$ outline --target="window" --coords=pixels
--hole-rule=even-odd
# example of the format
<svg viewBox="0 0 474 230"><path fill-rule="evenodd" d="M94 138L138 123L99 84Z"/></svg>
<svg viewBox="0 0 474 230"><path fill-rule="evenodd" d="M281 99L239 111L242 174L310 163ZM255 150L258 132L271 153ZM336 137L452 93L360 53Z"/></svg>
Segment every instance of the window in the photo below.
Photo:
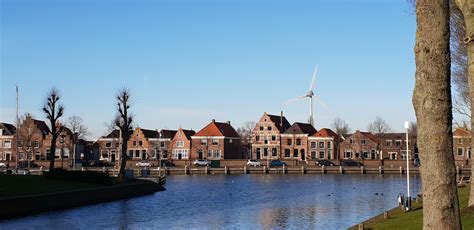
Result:
<svg viewBox="0 0 474 230"><path fill-rule="evenodd" d="M311 151L311 159L313 159L313 160L317 158L316 153L316 151Z"/></svg>
<svg viewBox="0 0 474 230"><path fill-rule="evenodd" d="M260 140L260 136L256 135L258 136L255 136L256 143L257 142L261 141Z"/></svg>
<svg viewBox="0 0 474 230"><path fill-rule="evenodd" d="M129 150L128 155L129 158L133 158L133 150Z"/></svg>
<svg viewBox="0 0 474 230"><path fill-rule="evenodd" d="M148 159L148 158L146 150L142 150L142 159Z"/></svg>
<svg viewBox="0 0 474 230"><path fill-rule="evenodd" d="M297 146L301 145L301 140L302 139L298 138L296 140L296 145L299 145Z"/></svg>
<svg viewBox="0 0 474 230"><path fill-rule="evenodd" d="M389 156L390 160L397 160L397 153L395 152L389 152Z"/></svg>
<svg viewBox="0 0 474 230"><path fill-rule="evenodd" d="M324 148L325 144L322 140L320 143L319 141L319 148Z"/></svg>
<svg viewBox="0 0 474 230"><path fill-rule="evenodd" d="M406 158L407 154L406 155L406 150L401 150L401 157L404 161L405 160L408 158ZM411 159L410 155L410 151L408 151L408 156L409 158L408 159Z"/></svg>
<svg viewBox="0 0 474 230"><path fill-rule="evenodd" d="M261 151L261 149L260 148L256 148L256 151L257 159L260 159Z"/></svg>
<svg viewBox="0 0 474 230"><path fill-rule="evenodd" d="M165 142L163 141L161 142L160 143L160 147L165 147Z"/></svg>
<svg viewBox="0 0 474 230"><path fill-rule="evenodd" d="M458 144L462 145L463 141L463 140L462 136L461 138L458 138Z"/></svg>
<svg viewBox="0 0 474 230"><path fill-rule="evenodd" d="M327 144L327 148L330 149L331 149L331 141L328 141Z"/></svg>
<svg viewBox="0 0 474 230"><path fill-rule="evenodd" d="M272 156L277 156L277 148L272 148Z"/></svg>
<svg viewBox="0 0 474 230"><path fill-rule="evenodd" d="M324 151L319 151L319 157L320 159L324 159L325 157L325 151L323 150Z"/></svg>
<svg viewBox="0 0 474 230"><path fill-rule="evenodd" d="M366 151L363 152L363 157L364 159L368 159L369 157L368 152Z"/></svg>
<svg viewBox="0 0 474 230"><path fill-rule="evenodd" d="M140 150L135 150L135 158L140 158Z"/></svg>
<svg viewBox="0 0 474 230"><path fill-rule="evenodd" d="M34 146L38 148L39 146L39 141L37 140L34 141Z"/></svg>
<svg viewBox="0 0 474 230"><path fill-rule="evenodd" d="M316 147L316 142L310 142L310 148L315 149Z"/></svg>
<svg viewBox="0 0 474 230"><path fill-rule="evenodd" d="M20 140L18 142L18 147L23 147L23 142L24 141Z"/></svg>
<svg viewBox="0 0 474 230"><path fill-rule="evenodd" d="M287 139L287 145L291 146L292 144L292 139L288 138Z"/></svg>
<svg viewBox="0 0 474 230"><path fill-rule="evenodd" d="M268 131L271 131L272 129L271 125L270 127L269 125L267 128Z"/></svg>
<svg viewBox="0 0 474 230"><path fill-rule="evenodd" d="M396 148L397 147L401 147L401 145L402 141L400 140L396 140L395 143Z"/></svg>
<svg viewBox="0 0 474 230"><path fill-rule="evenodd" d="M212 150L209 150L208 153L208 158L211 158L212 156Z"/></svg>
<svg viewBox="0 0 474 230"><path fill-rule="evenodd" d="M107 148L111 148L112 147L112 143L110 142L106 142L105 147Z"/></svg>
<svg viewBox="0 0 474 230"><path fill-rule="evenodd" d="M218 145L219 143L218 139L212 139L212 145Z"/></svg>
<svg viewBox="0 0 474 230"><path fill-rule="evenodd" d="M274 135L272 135L271 139L272 141L276 141L276 136Z"/></svg>
<svg viewBox="0 0 474 230"><path fill-rule="evenodd" d="M353 139L350 139L350 144L355 144L357 142Z"/></svg>
<svg viewBox="0 0 474 230"><path fill-rule="evenodd" d="M344 153L344 158L352 158L352 151L350 150L346 150Z"/></svg>
<svg viewBox="0 0 474 230"><path fill-rule="evenodd" d="M3 145L4 148L11 148L11 140L4 140Z"/></svg>
<svg viewBox="0 0 474 230"><path fill-rule="evenodd" d="M333 158L332 155L332 150L327 150L327 159L332 159Z"/></svg>
<svg viewBox="0 0 474 230"><path fill-rule="evenodd" d="M139 146L142 146L143 144L143 142L141 141L139 141Z"/></svg>
<svg viewBox="0 0 474 230"><path fill-rule="evenodd" d="M264 144L268 144L268 137L266 136L264 140Z"/></svg>
<svg viewBox="0 0 474 230"><path fill-rule="evenodd" d="M463 156L463 152L464 152L462 147L458 147L457 150L457 155L459 156Z"/></svg>
<svg viewBox="0 0 474 230"><path fill-rule="evenodd" d="M298 150L299 149L294 149L293 156L294 158L298 158L298 154L299 156L298 152L299 153Z"/></svg>
<svg viewBox="0 0 474 230"><path fill-rule="evenodd" d="M386 145L387 147L391 147L392 145L392 140L386 140Z"/></svg>
<svg viewBox="0 0 474 230"><path fill-rule="evenodd" d="M176 144L177 147L184 147L184 141L177 141Z"/></svg>
<svg viewBox="0 0 474 230"><path fill-rule="evenodd" d="M291 150L289 149L285 149L285 158L290 158L291 156Z"/></svg>
<svg viewBox="0 0 474 230"><path fill-rule="evenodd" d="M268 156L268 148L264 148L263 151L264 149L263 156L266 157Z"/></svg>
<svg viewBox="0 0 474 230"><path fill-rule="evenodd" d="M133 141L132 145L135 146L136 146L137 143L135 142L137 141Z"/></svg>
<svg viewBox="0 0 474 230"><path fill-rule="evenodd" d="M261 125L259 128L260 131L263 131L264 129L263 125L262 127Z"/></svg>
<svg viewBox="0 0 474 230"><path fill-rule="evenodd" d="M361 139L361 141L360 141L362 145L366 145L366 140L365 139Z"/></svg>
<svg viewBox="0 0 474 230"><path fill-rule="evenodd" d="M207 145L207 139L201 139L200 141L201 145Z"/></svg>

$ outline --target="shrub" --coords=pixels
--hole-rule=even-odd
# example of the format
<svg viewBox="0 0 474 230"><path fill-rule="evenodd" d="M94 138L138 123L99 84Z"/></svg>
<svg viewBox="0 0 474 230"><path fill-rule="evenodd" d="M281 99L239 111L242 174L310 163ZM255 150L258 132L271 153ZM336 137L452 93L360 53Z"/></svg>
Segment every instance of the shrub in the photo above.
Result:
<svg viewBox="0 0 474 230"><path fill-rule="evenodd" d="M93 171L71 171L63 169L58 168L44 173L45 178L54 179L70 181L74 181L88 183L101 184L108 185L113 184L113 180L109 175L108 173L99 172Z"/></svg>

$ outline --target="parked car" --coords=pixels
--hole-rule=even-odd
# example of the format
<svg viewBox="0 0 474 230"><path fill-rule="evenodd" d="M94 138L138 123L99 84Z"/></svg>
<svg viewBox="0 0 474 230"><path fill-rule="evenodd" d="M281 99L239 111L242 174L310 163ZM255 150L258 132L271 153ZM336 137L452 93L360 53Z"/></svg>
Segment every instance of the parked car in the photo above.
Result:
<svg viewBox="0 0 474 230"><path fill-rule="evenodd" d="M273 160L270 162L270 166L287 166L287 163L285 162L283 162L279 160Z"/></svg>
<svg viewBox="0 0 474 230"><path fill-rule="evenodd" d="M246 166L252 166L256 167L258 166L262 166L261 162L256 160L248 160L246 164L248 165Z"/></svg>
<svg viewBox="0 0 474 230"><path fill-rule="evenodd" d="M141 161L135 164L137 165L135 166L140 167L153 167L154 165L153 163L146 161Z"/></svg>
<svg viewBox="0 0 474 230"><path fill-rule="evenodd" d="M28 168L36 168L40 166L38 165L33 161L29 161L29 164L28 161L19 161L17 167L17 168L21 169Z"/></svg>
<svg viewBox="0 0 474 230"><path fill-rule="evenodd" d="M193 163L194 166L209 166L210 164L210 162L208 160L204 159L196 159Z"/></svg>
<svg viewBox="0 0 474 230"><path fill-rule="evenodd" d="M328 160L323 159L321 160L316 161L316 163L315 164L319 166L334 166L336 165L332 162Z"/></svg>
<svg viewBox="0 0 474 230"><path fill-rule="evenodd" d="M175 165L174 163L168 160L162 160L161 162L161 166L163 167L167 166L165 167L174 167Z"/></svg>
<svg viewBox="0 0 474 230"><path fill-rule="evenodd" d="M7 168L7 164L2 162L0 162L0 168Z"/></svg>
<svg viewBox="0 0 474 230"><path fill-rule="evenodd" d="M419 158L417 158L413 160L413 164L416 168L417 167L421 166L421 163Z"/></svg>
<svg viewBox="0 0 474 230"><path fill-rule="evenodd" d="M342 159L341 166L363 166L363 164L361 162L355 161L351 159L344 159L343 161Z"/></svg>

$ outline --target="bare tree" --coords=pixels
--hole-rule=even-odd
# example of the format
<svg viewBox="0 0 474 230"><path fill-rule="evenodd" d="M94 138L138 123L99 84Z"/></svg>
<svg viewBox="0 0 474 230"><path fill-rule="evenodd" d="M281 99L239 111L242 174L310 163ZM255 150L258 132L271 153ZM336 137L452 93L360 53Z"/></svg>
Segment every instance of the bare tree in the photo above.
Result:
<svg viewBox="0 0 474 230"><path fill-rule="evenodd" d="M130 107L130 93L128 89L124 88L119 91L116 97L117 99L117 114L114 121L115 125L120 129L122 138L121 143L121 158L119 174L119 180L125 180L125 170L127 158L127 144L129 140L132 133L132 127L133 117L129 111Z"/></svg>
<svg viewBox="0 0 474 230"><path fill-rule="evenodd" d="M54 169L55 156L56 148L56 141L62 130L62 126L57 125L59 118L63 116L64 112L64 106L59 103L61 96L58 90L54 87L50 89L48 94L44 105L42 109L50 123L52 139L51 140L51 146L49 155L50 161L50 170Z"/></svg>
<svg viewBox="0 0 474 230"><path fill-rule="evenodd" d="M430 229L461 229L458 197L457 192L452 138L452 109L450 75L449 16L449 0L417 0L416 5L417 26L415 51L416 71L416 82L413 97L413 102L419 127L417 136L421 159L423 163L421 170L423 201L423 229Z"/></svg>
<svg viewBox="0 0 474 230"><path fill-rule="evenodd" d="M410 136L411 136L415 138L416 138L418 128L417 130L417 123L415 122L410 122L408 131Z"/></svg>
<svg viewBox="0 0 474 230"><path fill-rule="evenodd" d="M367 128L369 132L371 132L375 134L380 134L385 133L392 132L392 130L388 123L380 117L377 116L375 121L369 124Z"/></svg>
<svg viewBox="0 0 474 230"><path fill-rule="evenodd" d="M18 130L18 136L19 140L18 141L21 151L27 155L27 159L31 161L29 155L34 156L35 150L40 148L42 144L42 132L38 129L34 123L33 117L30 113L26 113L21 120L22 120Z"/></svg>
<svg viewBox="0 0 474 230"><path fill-rule="evenodd" d="M85 137L90 134L89 133L88 129L84 124L84 122L82 118L76 115L73 115L66 120L66 127L70 129L72 133L76 136L76 139L86 138Z"/></svg>
<svg viewBox="0 0 474 230"><path fill-rule="evenodd" d="M256 123L252 121L246 121L243 126L236 129L238 130L236 130L239 135L240 135L242 142L248 144L251 137L252 133L253 130L256 125Z"/></svg>
<svg viewBox="0 0 474 230"><path fill-rule="evenodd" d="M350 127L349 126L345 121L338 117L337 116L333 122L332 121L331 127L338 135L339 137L344 136L350 133L351 131Z"/></svg>

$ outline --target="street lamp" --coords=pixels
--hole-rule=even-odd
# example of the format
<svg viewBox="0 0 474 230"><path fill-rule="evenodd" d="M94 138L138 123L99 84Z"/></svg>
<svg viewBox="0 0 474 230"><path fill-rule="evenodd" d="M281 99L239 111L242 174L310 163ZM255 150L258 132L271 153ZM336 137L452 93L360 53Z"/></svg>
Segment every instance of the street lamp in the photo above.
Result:
<svg viewBox="0 0 474 230"><path fill-rule="evenodd" d="M73 138L74 143L73 148L73 170L75 170L76 162L76 146L78 139L78 134L79 133L75 132L73 137L74 139Z"/></svg>
<svg viewBox="0 0 474 230"><path fill-rule="evenodd" d="M405 125L406 133L406 159L407 167L406 171L407 177L407 199L405 209L406 207L406 211L410 211L411 207L410 187L409 176L409 142L408 144L409 138L409 123L407 120L404 125Z"/></svg>

